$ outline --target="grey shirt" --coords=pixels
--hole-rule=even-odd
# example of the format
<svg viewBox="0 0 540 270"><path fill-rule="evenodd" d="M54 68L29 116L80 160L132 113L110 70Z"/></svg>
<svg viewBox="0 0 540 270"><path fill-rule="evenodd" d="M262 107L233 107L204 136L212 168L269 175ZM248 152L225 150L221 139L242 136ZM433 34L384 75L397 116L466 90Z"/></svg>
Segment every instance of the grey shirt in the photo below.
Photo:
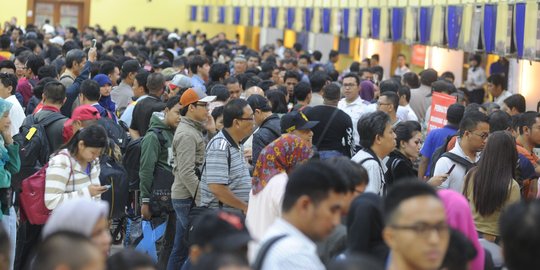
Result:
<svg viewBox="0 0 540 270"><path fill-rule="evenodd" d="M117 110L121 111L127 107L132 101L132 97L134 96L133 91L131 86L122 81L117 87L112 90L111 94L111 98L116 104L116 106Z"/></svg>

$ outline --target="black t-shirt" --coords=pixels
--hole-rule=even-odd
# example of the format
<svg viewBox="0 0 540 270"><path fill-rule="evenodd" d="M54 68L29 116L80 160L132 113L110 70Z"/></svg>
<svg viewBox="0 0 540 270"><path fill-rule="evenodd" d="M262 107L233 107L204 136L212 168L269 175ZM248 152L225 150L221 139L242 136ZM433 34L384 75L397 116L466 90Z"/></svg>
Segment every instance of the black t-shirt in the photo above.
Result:
<svg viewBox="0 0 540 270"><path fill-rule="evenodd" d="M148 96L148 97L138 102L134 107L132 120L130 128L134 130L138 131L141 137L145 135L149 127L150 120L153 112L160 112L164 110L167 105L158 98L154 96Z"/></svg>
<svg viewBox="0 0 540 270"><path fill-rule="evenodd" d="M336 109L338 111L332 120L328 129L318 148L319 151L334 150L339 152L348 157L352 157L354 153L353 127L351 118L344 112L335 107L324 105L320 105L308 109L304 111L305 114L310 121L320 121L312 130L314 134L313 139L313 144L316 146L326 126Z"/></svg>

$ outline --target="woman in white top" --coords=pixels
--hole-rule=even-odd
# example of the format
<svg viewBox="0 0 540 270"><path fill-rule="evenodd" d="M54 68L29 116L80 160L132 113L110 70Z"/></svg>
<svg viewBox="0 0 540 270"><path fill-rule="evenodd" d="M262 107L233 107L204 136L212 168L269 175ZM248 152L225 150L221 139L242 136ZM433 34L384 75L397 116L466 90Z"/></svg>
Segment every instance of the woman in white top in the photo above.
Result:
<svg viewBox="0 0 540 270"><path fill-rule="evenodd" d="M255 167L252 182L252 189L250 193L249 204L246 217L246 225L251 235L255 241L259 241L264 235L269 226L281 215L281 207L283 196L288 179L287 174L298 164L310 158L312 154L312 150L310 146L304 139L292 134L283 134L283 135L265 147L260 154ZM249 251L250 258L255 255L257 244L250 244Z"/></svg>
<svg viewBox="0 0 540 270"><path fill-rule="evenodd" d="M467 76L467 80L465 82L465 86L469 93L469 99L471 103L475 103L482 104L484 99L484 89L483 87L487 80L485 70L481 66L482 59L480 55L474 55L470 57L469 62L470 66L468 70Z"/></svg>
<svg viewBox="0 0 540 270"><path fill-rule="evenodd" d="M95 124L77 131L74 135L49 161L49 165L46 171L45 194L44 198L46 207L51 210L55 209L58 205L69 199L76 198L90 198L99 200L101 194L107 190L107 187L101 186L99 178L100 170L98 157L101 155L103 148L107 145L108 141L107 135L105 129L101 126Z"/></svg>

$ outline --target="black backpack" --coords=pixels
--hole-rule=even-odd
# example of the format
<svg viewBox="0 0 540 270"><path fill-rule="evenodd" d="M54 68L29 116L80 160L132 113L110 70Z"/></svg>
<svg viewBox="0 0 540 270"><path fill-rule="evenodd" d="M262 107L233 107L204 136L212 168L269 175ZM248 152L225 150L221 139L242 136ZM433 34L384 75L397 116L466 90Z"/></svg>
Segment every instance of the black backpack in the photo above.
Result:
<svg viewBox="0 0 540 270"><path fill-rule="evenodd" d="M452 135L447 137L444 144L436 149L431 157L430 164L430 171L428 177L432 177L435 175L433 175L437 161L447 152L448 145L451 139L458 135Z"/></svg>
<svg viewBox="0 0 540 270"><path fill-rule="evenodd" d="M23 122L19 130L19 134L15 135L13 138L20 148L19 152L21 163L21 168L19 173L15 174L12 178L12 185L17 191L20 187L20 184L22 180L30 176L36 172L48 162L51 153L53 149L50 149L50 143L46 131L47 127L59 120L65 119L66 117L59 113L53 113L38 121L37 121L34 115L28 115Z"/></svg>
<svg viewBox="0 0 540 270"><path fill-rule="evenodd" d="M118 145L124 154L129 143L130 139L128 132L121 124L117 123L109 117L102 117L98 120L97 124L103 126L107 132L108 137L112 139L116 145Z"/></svg>
<svg viewBox="0 0 540 270"><path fill-rule="evenodd" d="M113 156L114 142L111 141L106 149L104 154L100 157L100 185L109 185L112 187L100 196L101 198L109 203L110 207L109 218L111 219L120 218L125 216L125 209L128 205L129 201L129 184L126 170L119 163Z"/></svg>
<svg viewBox="0 0 540 270"><path fill-rule="evenodd" d="M476 163L472 163L466 159L453 153L449 152L444 152L441 157L444 157L448 158L455 163L465 168L465 174L467 174L470 169L476 166ZM434 171L434 170L435 169L431 170Z"/></svg>

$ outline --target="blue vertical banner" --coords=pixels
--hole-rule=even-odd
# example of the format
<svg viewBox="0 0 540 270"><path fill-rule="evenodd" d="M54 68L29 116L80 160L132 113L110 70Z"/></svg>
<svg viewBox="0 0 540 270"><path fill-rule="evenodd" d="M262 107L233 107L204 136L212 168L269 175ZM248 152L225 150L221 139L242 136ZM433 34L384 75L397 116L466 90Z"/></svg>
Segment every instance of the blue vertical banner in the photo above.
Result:
<svg viewBox="0 0 540 270"><path fill-rule="evenodd" d="M342 10L341 21L341 26L342 32L345 37L348 37L349 31L349 23L350 13L350 9L344 9Z"/></svg>
<svg viewBox="0 0 540 270"><path fill-rule="evenodd" d="M447 9L447 21L446 25L447 29L446 31L448 44L448 48L457 49L460 35L463 15L463 6L458 6L450 5Z"/></svg>
<svg viewBox="0 0 540 270"><path fill-rule="evenodd" d="M322 18L321 28L321 32L324 33L329 33L330 31L331 13L331 9L329 8L324 8L322 9L322 13L321 20Z"/></svg>
<svg viewBox="0 0 540 270"><path fill-rule="evenodd" d="M203 22L209 22L210 7L208 6L204 6L203 9Z"/></svg>
<svg viewBox="0 0 540 270"><path fill-rule="evenodd" d="M270 10L270 27L275 28L277 24L278 10L278 8L276 7L272 7Z"/></svg>
<svg viewBox="0 0 540 270"><path fill-rule="evenodd" d="M359 37L362 36L362 24L363 10L364 9L361 8L357 9L357 15L356 28L356 32Z"/></svg>
<svg viewBox="0 0 540 270"><path fill-rule="evenodd" d="M225 23L226 15L226 7L222 6L219 7L218 18L218 23L223 23L221 24Z"/></svg>
<svg viewBox="0 0 540 270"><path fill-rule="evenodd" d="M313 13L313 9L311 8L305 8L304 11L304 31L308 31L308 32L312 31L311 27L312 25Z"/></svg>
<svg viewBox="0 0 540 270"><path fill-rule="evenodd" d="M265 15L265 7L260 7L259 24L260 27L264 27Z"/></svg>
<svg viewBox="0 0 540 270"><path fill-rule="evenodd" d="M493 4L486 4L484 7L484 18L483 29L485 49L487 53L491 53L494 51L495 47L496 23L497 25L497 5Z"/></svg>
<svg viewBox="0 0 540 270"><path fill-rule="evenodd" d="M190 19L190 21L196 21L197 19L197 6L191 6Z"/></svg>
<svg viewBox="0 0 540 270"><path fill-rule="evenodd" d="M403 31L405 23L404 22L404 18L405 10L402 8L393 8L392 10L391 23L391 36L393 41L398 41L402 40L403 36Z"/></svg>
<svg viewBox="0 0 540 270"><path fill-rule="evenodd" d="M350 39L347 37L340 37L339 40L339 46L338 50L340 54L344 54L349 55L350 53Z"/></svg>
<svg viewBox="0 0 540 270"><path fill-rule="evenodd" d="M240 24L241 18L241 7L237 6L235 6L233 10L233 24L238 25Z"/></svg>
<svg viewBox="0 0 540 270"><path fill-rule="evenodd" d="M371 28L372 26L371 33L371 37L377 39L380 37L380 19L381 13L380 8L374 8L372 9L371 10Z"/></svg>
<svg viewBox="0 0 540 270"><path fill-rule="evenodd" d="M432 13L432 8L428 7L421 7L420 9L419 22L418 29L419 27L419 35L420 43L424 44L428 44L430 41L431 31L432 17L433 11Z"/></svg>
<svg viewBox="0 0 540 270"><path fill-rule="evenodd" d="M525 27L526 7L526 3L516 3L515 10L515 43L517 50L517 54L519 58L522 58L524 54L524 39Z"/></svg>
<svg viewBox="0 0 540 270"><path fill-rule="evenodd" d="M254 26L255 22L254 24L255 8L253 7L249 7L248 22L248 26Z"/></svg>
<svg viewBox="0 0 540 270"><path fill-rule="evenodd" d="M287 13L286 28L289 29L294 29L295 15L296 8L292 7L288 7L290 8L287 8Z"/></svg>

